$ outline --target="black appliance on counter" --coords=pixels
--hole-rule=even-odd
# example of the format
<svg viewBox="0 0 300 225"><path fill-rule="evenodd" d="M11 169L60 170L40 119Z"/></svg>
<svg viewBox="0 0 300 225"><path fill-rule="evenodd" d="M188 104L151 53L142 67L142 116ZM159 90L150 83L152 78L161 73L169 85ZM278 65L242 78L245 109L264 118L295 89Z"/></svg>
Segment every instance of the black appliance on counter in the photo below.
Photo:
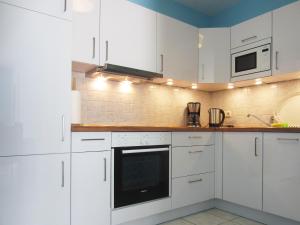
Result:
<svg viewBox="0 0 300 225"><path fill-rule="evenodd" d="M209 116L209 127L221 127L223 125L225 118L225 113L222 109L216 108L211 108L208 110Z"/></svg>
<svg viewBox="0 0 300 225"><path fill-rule="evenodd" d="M170 150L169 145L159 145L151 146L122 147L118 147L114 148L114 208L117 208L161 198L169 197L169 192L170 174L169 170Z"/></svg>
<svg viewBox="0 0 300 225"><path fill-rule="evenodd" d="M191 102L187 104L187 126L190 127L201 127L200 120L200 116L201 104L198 102Z"/></svg>

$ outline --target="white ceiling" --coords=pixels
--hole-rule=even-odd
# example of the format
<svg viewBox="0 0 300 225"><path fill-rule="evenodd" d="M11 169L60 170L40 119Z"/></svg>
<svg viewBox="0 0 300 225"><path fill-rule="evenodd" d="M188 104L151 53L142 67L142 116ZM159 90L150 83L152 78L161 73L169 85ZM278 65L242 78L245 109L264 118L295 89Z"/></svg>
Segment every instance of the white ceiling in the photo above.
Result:
<svg viewBox="0 0 300 225"><path fill-rule="evenodd" d="M172 0L183 5L189 8L191 8L201 13L209 16L213 16L228 8L229 8L240 2L240 0Z"/></svg>

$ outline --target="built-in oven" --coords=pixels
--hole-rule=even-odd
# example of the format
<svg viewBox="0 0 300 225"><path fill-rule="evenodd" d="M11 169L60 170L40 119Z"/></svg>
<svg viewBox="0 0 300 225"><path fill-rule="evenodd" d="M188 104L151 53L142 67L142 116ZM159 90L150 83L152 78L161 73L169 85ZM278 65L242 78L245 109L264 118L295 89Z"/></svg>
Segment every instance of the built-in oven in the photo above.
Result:
<svg viewBox="0 0 300 225"><path fill-rule="evenodd" d="M170 145L147 145L145 146L123 147L117 147L113 148L114 160L113 170L114 176L114 194L113 196L114 208L117 208L148 201L164 198L170 196Z"/></svg>
<svg viewBox="0 0 300 225"><path fill-rule="evenodd" d="M232 50L231 58L232 62L231 69L232 67L232 72L231 77L233 81L238 80L244 80L256 78L271 75L271 43L267 43L254 47L253 45L249 48L246 46L236 49Z"/></svg>

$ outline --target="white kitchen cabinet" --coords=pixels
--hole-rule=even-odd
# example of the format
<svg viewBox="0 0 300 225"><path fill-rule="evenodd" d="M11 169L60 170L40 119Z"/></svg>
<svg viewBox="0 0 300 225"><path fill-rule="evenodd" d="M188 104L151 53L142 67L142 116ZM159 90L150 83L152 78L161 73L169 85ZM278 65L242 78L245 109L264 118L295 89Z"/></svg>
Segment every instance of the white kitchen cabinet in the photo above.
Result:
<svg viewBox="0 0 300 225"><path fill-rule="evenodd" d="M199 41L201 41L199 51L199 77L198 79L200 83L226 83L230 82L230 28L201 28L199 31Z"/></svg>
<svg viewBox="0 0 300 225"><path fill-rule="evenodd" d="M300 19L300 0L295 2L284 7L278 9L273 12L273 71L273 75L277 75L284 74L292 72L298 72L300 69L300 47L299 43L300 37L300 28L297 23Z"/></svg>
<svg viewBox="0 0 300 225"><path fill-rule="evenodd" d="M0 100L1 104L0 117L0 141L1 145L0 152L0 156L70 152L70 146L71 76L71 22L63 20L5 4L0 3L0 28L1 32L0 39Z"/></svg>
<svg viewBox="0 0 300 225"><path fill-rule="evenodd" d="M101 0L101 42L100 46L101 50L101 63L102 65L106 63L142 70L153 72L156 72L156 14L155 12L138 5L126 0Z"/></svg>
<svg viewBox="0 0 300 225"><path fill-rule="evenodd" d="M259 210L262 210L262 161L263 157L262 146L262 133L247 133L225 132L223 135L223 200L231 202Z"/></svg>
<svg viewBox="0 0 300 225"><path fill-rule="evenodd" d="M270 12L256 17L252 19L246 21L232 27L231 28L231 48L235 48L255 42L264 39L272 37L272 13Z"/></svg>
<svg viewBox="0 0 300 225"><path fill-rule="evenodd" d="M111 149L112 140L111 136L112 136L111 132L73 132L72 135L72 152L89 152L102 151L106 151Z"/></svg>
<svg viewBox="0 0 300 225"><path fill-rule="evenodd" d="M284 217L298 221L300 221L299 208L300 210L300 134L294 133L264 133L264 171L263 192L264 196L263 207L263 211Z"/></svg>
<svg viewBox="0 0 300 225"><path fill-rule="evenodd" d="M70 225L70 154L59 154L57 155L23 156L7 157L0 157L0 178L1 182L0 189L0 224L11 225Z"/></svg>
<svg viewBox="0 0 300 225"><path fill-rule="evenodd" d="M172 174L173 178L203 173L212 172L214 171L214 146L195 146L191 147L172 147Z"/></svg>
<svg viewBox="0 0 300 225"><path fill-rule="evenodd" d="M106 225L110 225L110 159L111 151L104 152L73 153L72 154L72 181L71 188L72 188L71 215L72 225L81 225L85 224L92 225L97 225L101 224Z"/></svg>
<svg viewBox="0 0 300 225"><path fill-rule="evenodd" d="M72 0L43 0L44 1L38 0L1 0L1 2L7 3L13 5L30 10L57 17L65 19L71 20L72 10Z"/></svg>
<svg viewBox="0 0 300 225"><path fill-rule="evenodd" d="M99 65L100 61L99 54L100 56L100 4L100 0L91 0L87 1L83 0L74 0L72 27L72 36L73 40L72 47L73 52L72 59L73 61L91 64Z"/></svg>
<svg viewBox="0 0 300 225"><path fill-rule="evenodd" d="M202 174L173 179L172 182L172 208L178 208L206 201L214 198L214 173L206 173Z"/></svg>
<svg viewBox="0 0 300 225"><path fill-rule="evenodd" d="M192 82L197 83L198 73L198 43L199 39L198 32L198 28L192 26L161 14L157 14L157 69L159 73L163 73L165 77L172 78L176 80L183 80Z"/></svg>

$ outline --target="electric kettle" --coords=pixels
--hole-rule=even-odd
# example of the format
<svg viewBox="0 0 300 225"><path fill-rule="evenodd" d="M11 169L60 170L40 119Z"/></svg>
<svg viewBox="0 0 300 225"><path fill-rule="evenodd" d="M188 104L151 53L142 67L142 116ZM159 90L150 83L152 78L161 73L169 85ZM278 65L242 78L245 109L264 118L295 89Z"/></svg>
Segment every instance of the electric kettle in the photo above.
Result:
<svg viewBox="0 0 300 225"><path fill-rule="evenodd" d="M211 108L208 110L209 116L209 127L221 127L223 125L225 118L225 113L222 109L216 108Z"/></svg>

